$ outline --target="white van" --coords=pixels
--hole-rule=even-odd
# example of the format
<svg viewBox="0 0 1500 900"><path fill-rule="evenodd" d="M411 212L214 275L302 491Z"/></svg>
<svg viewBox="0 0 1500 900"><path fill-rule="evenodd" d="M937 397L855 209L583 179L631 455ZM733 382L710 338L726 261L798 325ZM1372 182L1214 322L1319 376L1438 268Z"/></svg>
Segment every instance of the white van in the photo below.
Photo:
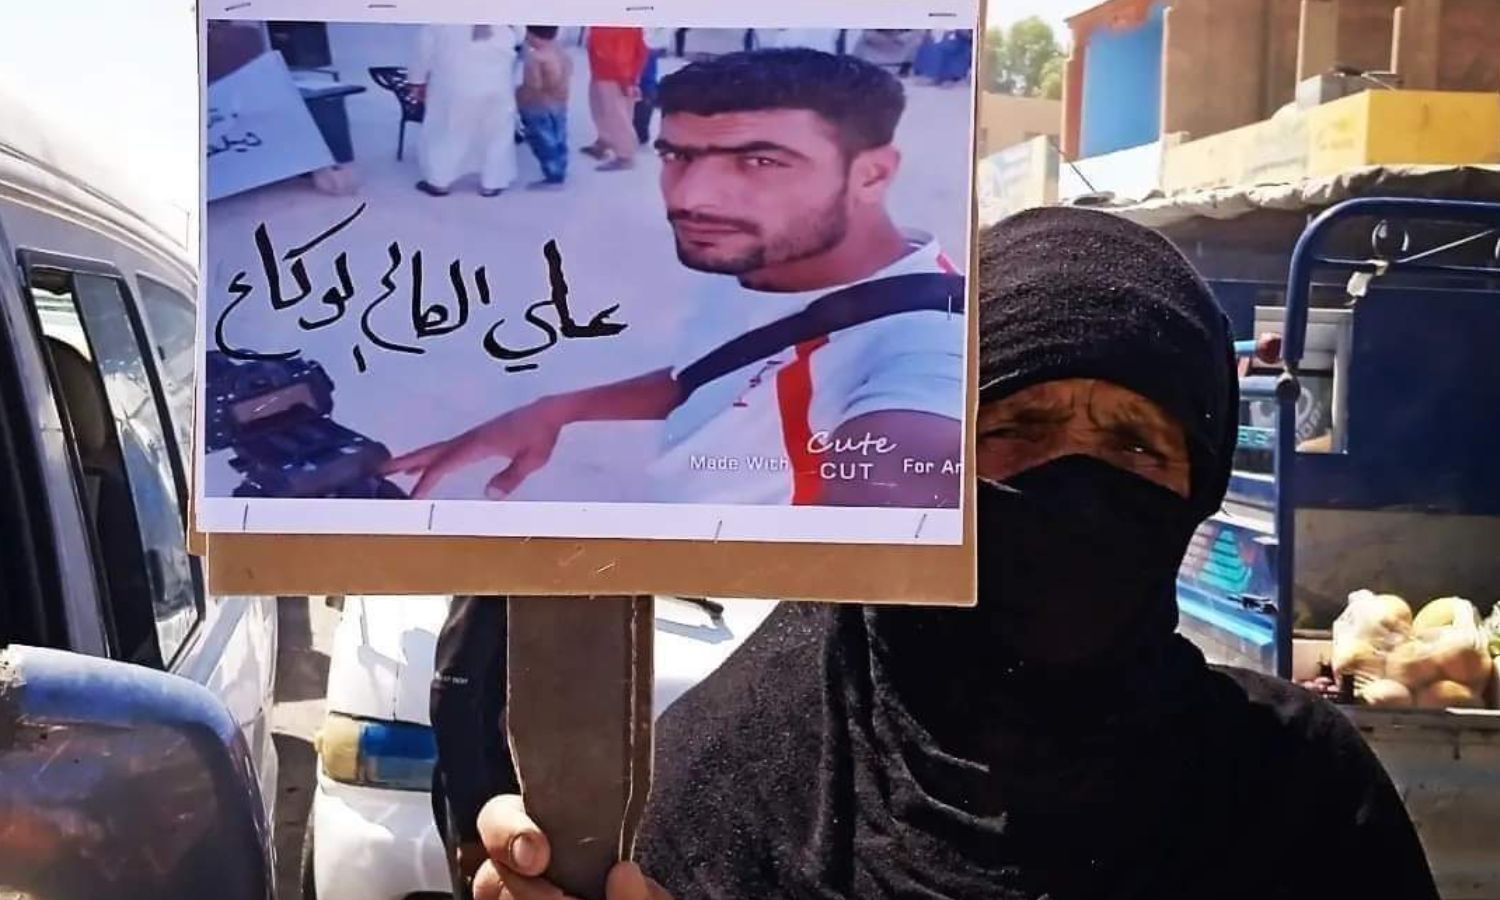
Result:
<svg viewBox="0 0 1500 900"><path fill-rule="evenodd" d="M302 879L304 900L431 900L448 895L451 883L435 824L430 790L436 754L428 713L437 637L446 618L450 597L347 597L331 651L327 694L328 722L320 735L318 778L304 848ZM715 669L767 618L777 603L763 600L693 601L658 596L655 608L654 712L658 715Z"/></svg>
<svg viewBox="0 0 1500 900"><path fill-rule="evenodd" d="M200 562L188 553L186 529L193 394L196 276L186 213L156 204L146 186L134 185L98 165L81 148L59 140L43 119L0 93L0 548L0 644L9 658L0 658L0 698L21 700L1 711L41 728L87 685L95 704L65 720L75 726L121 720L132 727L165 716L171 729L232 719L240 735L220 734L234 767L252 766L261 824L270 821L278 771L270 725L277 639L275 598L207 596ZM28 788L19 780L37 748L0 742L0 808L13 809ZM100 821L86 816L61 830L72 843L99 836ZM154 761L145 757L110 760L126 775L147 771ZM0 842L0 895L14 871L6 853L25 854ZM33 885L32 896L69 896L41 885ZM198 762L223 764L220 754L203 752ZM30 680L17 675L21 660L33 664ZM61 861L42 879L69 875ZM203 706L206 690L223 709ZM27 689L40 706L26 708ZM42 671L62 681L46 686Z"/></svg>

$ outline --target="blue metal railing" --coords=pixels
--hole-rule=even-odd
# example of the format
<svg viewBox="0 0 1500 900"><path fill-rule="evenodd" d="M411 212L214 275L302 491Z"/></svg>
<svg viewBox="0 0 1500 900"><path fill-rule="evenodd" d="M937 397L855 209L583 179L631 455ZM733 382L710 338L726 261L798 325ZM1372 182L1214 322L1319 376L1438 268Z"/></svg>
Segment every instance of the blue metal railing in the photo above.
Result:
<svg viewBox="0 0 1500 900"><path fill-rule="evenodd" d="M1277 404L1273 467L1276 489L1274 524L1277 544L1276 661L1278 676L1291 677L1295 557L1295 435L1296 403L1300 393L1298 370L1305 351L1314 273L1321 271L1380 274L1398 271L1500 277L1500 269L1430 262L1438 252L1500 233L1500 203L1422 199L1362 198L1340 203L1317 216L1300 236L1293 251L1288 276L1281 353L1284 372L1277 376L1253 376L1241 380L1241 394L1244 399L1274 400ZM1478 225L1488 230L1436 249L1387 259L1353 259L1323 256L1321 250L1336 226L1356 217ZM1241 356L1253 356L1257 341L1236 341L1235 352Z"/></svg>

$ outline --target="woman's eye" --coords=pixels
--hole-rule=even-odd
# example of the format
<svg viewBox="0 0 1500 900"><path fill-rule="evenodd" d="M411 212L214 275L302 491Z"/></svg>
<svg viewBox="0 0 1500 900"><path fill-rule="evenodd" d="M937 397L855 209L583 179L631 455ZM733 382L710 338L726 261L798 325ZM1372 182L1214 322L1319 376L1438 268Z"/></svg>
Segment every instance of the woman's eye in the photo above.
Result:
<svg viewBox="0 0 1500 900"><path fill-rule="evenodd" d="M994 441L1015 444L1040 445L1054 441L1057 437L1055 430L1045 426L1022 424L993 427L981 436L981 441Z"/></svg>
<svg viewBox="0 0 1500 900"><path fill-rule="evenodd" d="M1117 449L1131 456L1146 461L1158 463L1166 461L1164 455L1158 450L1147 442L1136 437L1124 437L1118 441L1116 445Z"/></svg>

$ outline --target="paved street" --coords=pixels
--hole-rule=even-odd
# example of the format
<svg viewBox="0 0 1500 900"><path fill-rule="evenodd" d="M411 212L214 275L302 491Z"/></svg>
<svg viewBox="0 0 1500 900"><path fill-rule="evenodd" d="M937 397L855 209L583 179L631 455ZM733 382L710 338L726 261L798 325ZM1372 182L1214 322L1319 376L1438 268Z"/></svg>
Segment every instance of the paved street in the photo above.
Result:
<svg viewBox="0 0 1500 900"><path fill-rule="evenodd" d="M276 817L277 887L280 900L300 900L302 895L299 871L303 838L315 784L316 758L312 740L323 719L330 650L339 613L321 598L281 600L279 610L280 645L277 666L276 704L272 719L280 766Z"/></svg>

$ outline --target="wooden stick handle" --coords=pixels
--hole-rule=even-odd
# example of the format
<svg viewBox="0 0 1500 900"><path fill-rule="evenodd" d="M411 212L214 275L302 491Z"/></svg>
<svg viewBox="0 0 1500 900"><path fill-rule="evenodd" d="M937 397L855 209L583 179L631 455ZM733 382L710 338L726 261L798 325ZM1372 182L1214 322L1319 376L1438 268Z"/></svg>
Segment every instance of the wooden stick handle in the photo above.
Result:
<svg viewBox="0 0 1500 900"><path fill-rule="evenodd" d="M604 885L611 867L631 854L650 785L653 604L651 597L514 597L509 600L507 720L509 739L527 810L547 836L553 852L547 878L571 896L586 900L605 900Z"/></svg>

